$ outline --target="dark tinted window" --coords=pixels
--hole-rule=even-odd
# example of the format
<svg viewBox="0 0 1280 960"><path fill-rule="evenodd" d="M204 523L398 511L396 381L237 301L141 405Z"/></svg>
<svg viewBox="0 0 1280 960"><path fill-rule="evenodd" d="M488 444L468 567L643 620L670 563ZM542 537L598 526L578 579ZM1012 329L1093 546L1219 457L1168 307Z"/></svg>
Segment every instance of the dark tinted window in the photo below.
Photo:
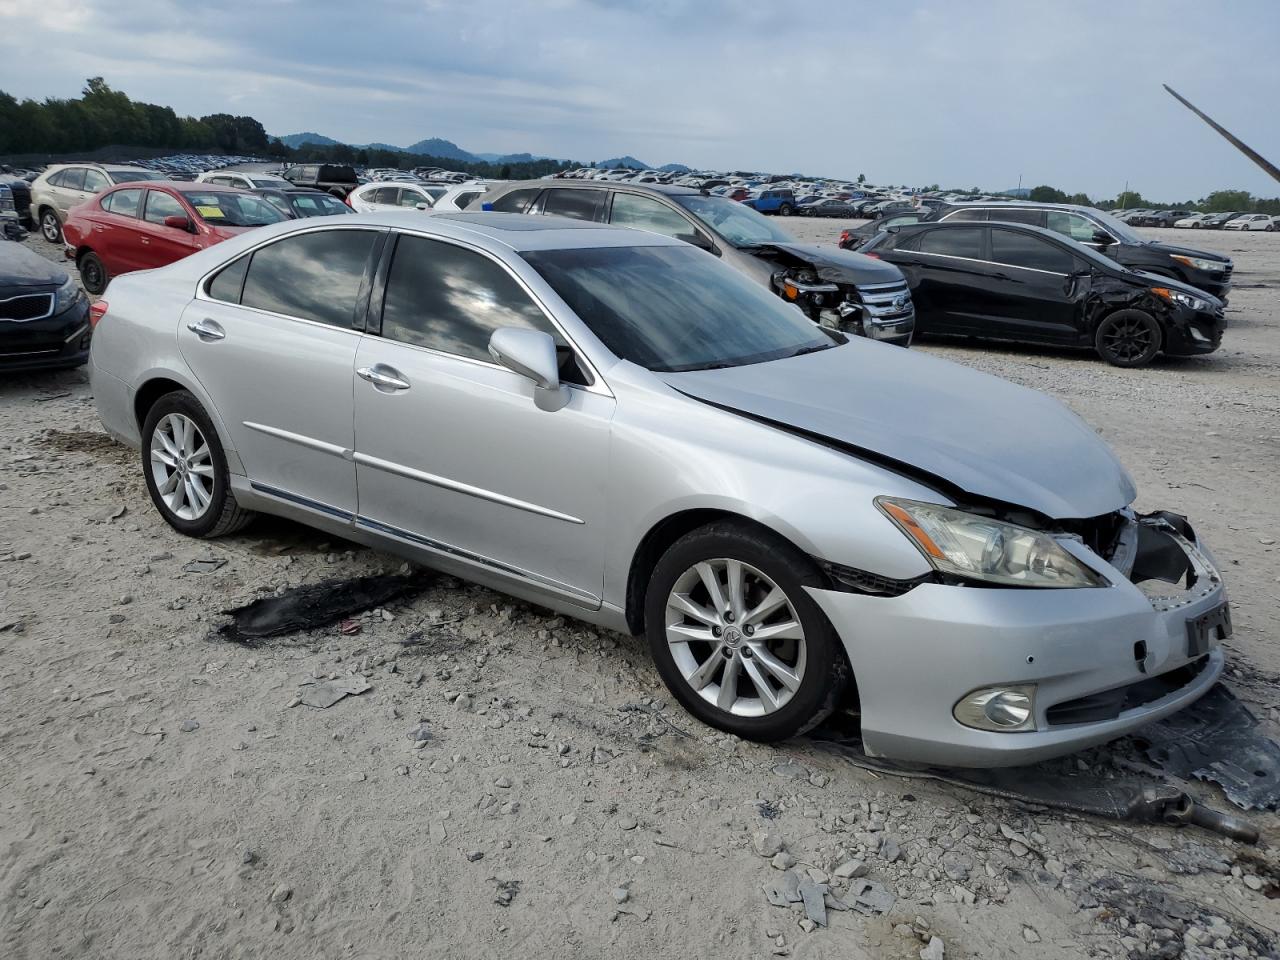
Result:
<svg viewBox="0 0 1280 960"><path fill-rule="evenodd" d="M1003 208L988 211L987 220L993 221L1019 223L1037 226L1043 225L1043 219L1044 215L1042 211L1019 208Z"/></svg>
<svg viewBox="0 0 1280 960"><path fill-rule="evenodd" d="M540 191L540 188L514 190L493 201L491 205L493 210L498 212L519 213L524 213L529 205Z"/></svg>
<svg viewBox="0 0 1280 960"><path fill-rule="evenodd" d="M917 249L921 252L976 259L983 259L983 227L943 227L931 230L922 235Z"/></svg>
<svg viewBox="0 0 1280 960"><path fill-rule="evenodd" d="M247 306L344 328L352 328L361 285L378 233L364 230L326 230L284 238L253 253L241 303Z"/></svg>
<svg viewBox="0 0 1280 960"><path fill-rule="evenodd" d="M487 347L492 332L502 327L517 327L545 331L563 342L543 313L505 269L485 256L444 242L406 235L399 237L388 278L384 302L381 334L385 337L473 359L491 360Z"/></svg>
<svg viewBox="0 0 1280 960"><path fill-rule="evenodd" d="M166 217L171 216L187 217L188 213L177 200L169 194L154 190L149 190L147 196L145 210L145 218L148 222L163 224Z"/></svg>
<svg viewBox="0 0 1280 960"><path fill-rule="evenodd" d="M232 303L239 303L243 284L250 261L250 256L244 256L225 267L210 281L207 291L212 298Z"/></svg>
<svg viewBox="0 0 1280 960"><path fill-rule="evenodd" d="M400 189L396 187L381 187L365 195L365 199L369 202L378 204L395 205L398 200Z"/></svg>
<svg viewBox="0 0 1280 960"><path fill-rule="evenodd" d="M109 171L108 175L115 184L123 183L169 179L166 175L152 171L142 170L126 170L124 171Z"/></svg>
<svg viewBox="0 0 1280 960"><path fill-rule="evenodd" d="M63 170L50 175L47 182L50 186L58 187L62 187L66 185L69 171Z"/></svg>
<svg viewBox="0 0 1280 960"><path fill-rule="evenodd" d="M482 194L478 191L476 192L469 192L458 194L454 200L455 205L460 209L466 209L474 199Z"/></svg>
<svg viewBox="0 0 1280 960"><path fill-rule="evenodd" d="M139 203L143 191L139 189L126 189L115 191L104 197L102 201L103 209L113 213L131 217L137 217Z"/></svg>
<svg viewBox="0 0 1280 960"><path fill-rule="evenodd" d="M946 222L980 222L987 220L987 211L979 209L967 209L954 212L945 217Z"/></svg>
<svg viewBox="0 0 1280 960"><path fill-rule="evenodd" d="M592 221L602 220L604 201L607 195L603 190L552 189L546 192L543 202L543 214L554 215Z"/></svg>
<svg viewBox="0 0 1280 960"><path fill-rule="evenodd" d="M994 228L991 235L992 253L990 259L998 263L1065 274L1072 272L1073 258L1070 253L1039 237L1030 234Z"/></svg>

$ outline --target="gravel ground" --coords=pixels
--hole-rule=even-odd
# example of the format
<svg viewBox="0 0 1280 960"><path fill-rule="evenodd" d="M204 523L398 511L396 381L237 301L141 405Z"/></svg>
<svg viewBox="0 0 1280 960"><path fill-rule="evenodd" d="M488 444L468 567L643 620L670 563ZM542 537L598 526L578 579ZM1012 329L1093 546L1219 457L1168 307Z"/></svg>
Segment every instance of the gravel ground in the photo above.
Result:
<svg viewBox="0 0 1280 960"><path fill-rule="evenodd" d="M399 560L274 520L211 544L178 537L150 507L135 455L101 433L83 370L0 381L0 854L0 957L390 959L410 956L939 958L1244 957L1276 953L1279 816L1254 813L1265 842L1251 851L1203 832L1112 823L989 799L941 784L867 774L816 741L764 747L708 731L671 704L641 644L425 571L421 596L362 615L356 636L330 629L244 648L209 636L221 610L291 586L402 568ZM1056 394L1100 430L1137 478L1140 506L1186 512L1215 550L1231 589L1235 627L1231 685L1276 734L1280 575L1276 545L1280 508L1280 235L1196 233L1195 245L1232 253L1238 267L1224 350L1206 359L1162 361L1142 371L1112 369L1086 354L973 344L914 346ZM829 926L814 928L799 907L771 907L763 889L790 871L831 888ZM292 705L305 681L362 674L372 687L325 710ZM1087 775L1114 776L1125 744L1065 762ZM888 912L838 911L872 880L895 897ZM834 243L842 222L791 221L798 236ZM186 562L207 557L226 561L212 573L184 572ZM1214 807L1228 806L1217 791L1195 787ZM33 237L26 243L52 258L58 251Z"/></svg>

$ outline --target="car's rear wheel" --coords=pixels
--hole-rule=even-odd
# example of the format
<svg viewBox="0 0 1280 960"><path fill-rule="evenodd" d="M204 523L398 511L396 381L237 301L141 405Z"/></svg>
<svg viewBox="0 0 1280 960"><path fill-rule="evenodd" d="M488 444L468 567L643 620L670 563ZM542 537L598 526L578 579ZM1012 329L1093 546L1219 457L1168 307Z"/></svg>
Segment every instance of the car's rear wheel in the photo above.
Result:
<svg viewBox="0 0 1280 960"><path fill-rule="evenodd" d="M789 738L811 729L832 712L848 679L849 667L835 630L805 588L825 584L812 560L778 535L743 523L719 522L691 532L670 547L653 570L645 600L646 632L657 667L668 688L689 712L707 724L745 738L767 742Z"/></svg>
<svg viewBox="0 0 1280 960"><path fill-rule="evenodd" d="M207 414L193 395L185 390L165 394L152 406L145 419L142 434L142 464L148 491L157 509L169 524L184 535L203 538L216 537L240 529L252 519L253 513L240 507L231 488L226 459L215 430Z"/></svg>
<svg viewBox="0 0 1280 960"><path fill-rule="evenodd" d="M82 283L87 293L97 296L103 293L108 283L109 279L106 269L98 255L90 250L82 254L78 262L78 267Z"/></svg>
<svg viewBox="0 0 1280 960"><path fill-rule="evenodd" d="M62 240L61 223L56 213L51 209L46 209L40 213L40 228L42 235L47 242L57 243Z"/></svg>
<svg viewBox="0 0 1280 960"><path fill-rule="evenodd" d="M1145 366L1151 362L1159 352L1162 344L1162 333L1158 322L1149 313L1134 309L1118 310L1105 317L1099 325L1095 335L1095 346L1100 356L1110 364L1128 368Z"/></svg>
<svg viewBox="0 0 1280 960"><path fill-rule="evenodd" d="M782 216L790 216L793 208L789 203L783 203L779 208L778 212Z"/></svg>

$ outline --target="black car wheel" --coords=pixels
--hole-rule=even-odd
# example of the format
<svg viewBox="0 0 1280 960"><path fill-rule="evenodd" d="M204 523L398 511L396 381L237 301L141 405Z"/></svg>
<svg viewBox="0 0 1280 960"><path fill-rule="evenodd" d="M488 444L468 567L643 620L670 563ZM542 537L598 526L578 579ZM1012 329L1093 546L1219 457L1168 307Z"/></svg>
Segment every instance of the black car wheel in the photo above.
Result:
<svg viewBox="0 0 1280 960"><path fill-rule="evenodd" d="M40 228L45 241L52 243L59 243L62 239L61 223L56 213L50 209L45 209L40 216Z"/></svg>
<svg viewBox="0 0 1280 960"><path fill-rule="evenodd" d="M796 736L816 726L835 709L849 676L849 667L836 631L806 589L826 582L812 560L786 540L768 530L733 521L722 521L697 529L674 543L656 564L645 597L646 633L657 669L671 692L693 716L710 725L747 739L770 742Z"/></svg>
<svg viewBox="0 0 1280 960"><path fill-rule="evenodd" d="M792 206L788 203L783 203L779 208L778 213L782 216L790 216L792 212Z"/></svg>
<svg viewBox="0 0 1280 960"><path fill-rule="evenodd" d="M226 459L213 424L195 396L183 389L162 396L147 413L142 432L141 458L147 489L158 511L172 527L187 536L209 538L231 533L245 526L253 517L253 513L240 507L231 488Z"/></svg>
<svg viewBox="0 0 1280 960"><path fill-rule="evenodd" d="M1100 356L1112 365L1128 368L1140 367L1149 364L1159 352L1162 342L1161 328L1153 316L1143 311L1134 309L1118 310L1105 317L1098 327L1095 337L1095 346Z"/></svg>
<svg viewBox="0 0 1280 960"><path fill-rule="evenodd" d="M78 263L78 267L83 285L87 293L97 296L103 293L109 280L107 272L98 255L90 251L81 255Z"/></svg>

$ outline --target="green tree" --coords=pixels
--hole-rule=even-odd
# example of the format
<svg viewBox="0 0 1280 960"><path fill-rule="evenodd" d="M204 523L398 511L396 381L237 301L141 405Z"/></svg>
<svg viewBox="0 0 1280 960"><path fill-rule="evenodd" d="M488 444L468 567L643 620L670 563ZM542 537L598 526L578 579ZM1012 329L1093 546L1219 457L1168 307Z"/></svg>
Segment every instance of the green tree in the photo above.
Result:
<svg viewBox="0 0 1280 960"><path fill-rule="evenodd" d="M1254 199L1249 192L1242 190L1218 190L1211 193L1200 203L1201 209L1208 212L1251 211L1254 206Z"/></svg>
<svg viewBox="0 0 1280 960"><path fill-rule="evenodd" d="M1064 192L1051 186L1045 185L1040 185L1030 189L1028 199L1035 202L1048 203L1065 203L1068 199L1068 195Z"/></svg>

